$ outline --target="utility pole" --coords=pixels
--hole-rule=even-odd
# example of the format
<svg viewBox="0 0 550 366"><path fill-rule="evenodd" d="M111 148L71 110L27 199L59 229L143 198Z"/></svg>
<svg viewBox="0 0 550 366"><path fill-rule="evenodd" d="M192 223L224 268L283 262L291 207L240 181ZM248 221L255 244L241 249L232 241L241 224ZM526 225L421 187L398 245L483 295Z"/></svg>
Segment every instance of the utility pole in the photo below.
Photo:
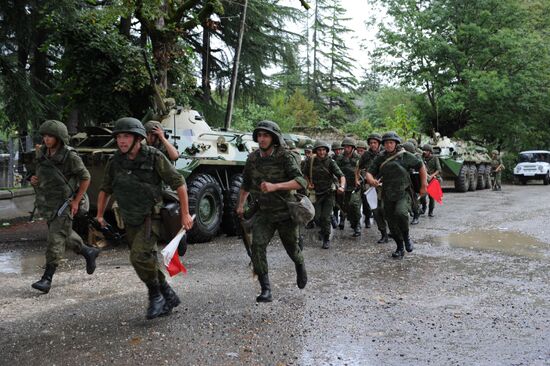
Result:
<svg viewBox="0 0 550 366"><path fill-rule="evenodd" d="M232 115L235 93L237 81L238 69L239 62L242 43L245 25L248 0L244 0L244 6L240 26L239 37L234 59L234 63L232 71L231 81L226 113L224 127L226 130L230 128L231 124Z"/></svg>

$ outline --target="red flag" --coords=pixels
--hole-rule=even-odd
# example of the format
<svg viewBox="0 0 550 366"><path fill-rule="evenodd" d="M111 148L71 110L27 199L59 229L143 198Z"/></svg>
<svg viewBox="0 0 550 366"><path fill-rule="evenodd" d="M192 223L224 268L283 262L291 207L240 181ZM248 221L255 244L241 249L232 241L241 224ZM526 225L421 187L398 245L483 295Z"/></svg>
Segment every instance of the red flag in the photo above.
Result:
<svg viewBox="0 0 550 366"><path fill-rule="evenodd" d="M168 267L167 265L167 270L171 277L181 272L186 275L187 271L185 267L181 262L177 253L174 253L171 260L170 261Z"/></svg>
<svg viewBox="0 0 550 366"><path fill-rule="evenodd" d="M442 190L441 186L438 179L433 178L429 183L427 188L427 192L430 197L431 197L440 204L442 204L443 193Z"/></svg>
<svg viewBox="0 0 550 366"><path fill-rule="evenodd" d="M161 252L162 257L162 261L171 277L181 272L184 274L188 272L180 261L179 256L177 252L178 246L180 242L184 236L186 232L183 227L182 227L178 233L168 244ZM195 216L193 214L192 219L194 220Z"/></svg>

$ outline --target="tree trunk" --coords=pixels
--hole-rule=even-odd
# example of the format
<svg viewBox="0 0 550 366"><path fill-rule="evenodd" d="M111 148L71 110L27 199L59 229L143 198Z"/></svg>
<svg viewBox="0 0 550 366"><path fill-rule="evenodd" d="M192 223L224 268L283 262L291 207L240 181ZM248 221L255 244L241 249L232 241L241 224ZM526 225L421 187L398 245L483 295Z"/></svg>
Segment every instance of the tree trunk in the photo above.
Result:
<svg viewBox="0 0 550 366"><path fill-rule="evenodd" d="M202 83L201 87L202 91L202 99L205 104L209 104L211 99L210 72L210 33L205 21L203 22L202 57Z"/></svg>

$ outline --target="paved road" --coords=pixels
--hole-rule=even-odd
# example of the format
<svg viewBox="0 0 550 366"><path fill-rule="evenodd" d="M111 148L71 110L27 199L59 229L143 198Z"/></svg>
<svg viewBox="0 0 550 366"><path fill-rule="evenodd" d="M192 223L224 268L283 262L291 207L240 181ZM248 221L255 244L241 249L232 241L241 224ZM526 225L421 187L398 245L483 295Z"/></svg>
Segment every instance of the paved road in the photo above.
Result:
<svg viewBox="0 0 550 366"><path fill-rule="evenodd" d="M463 194L446 193L444 206L436 208L436 218L424 217L412 233L417 244L414 252L400 261L389 258L394 244L378 245L375 230L365 231L360 239L351 239L351 229L336 232L332 249L322 251L314 230L307 231L305 254L310 281L304 291L296 288L294 267L278 240L268 250L274 301L269 304L256 304L254 300L259 291L258 283L253 280L244 249L238 239L221 237L212 243L191 246L184 261L190 273L170 280L183 302L171 316L148 321L144 317L147 301L146 290L129 265L127 249L120 247L104 251L100 256L96 273L89 277L85 272L83 259L70 253L55 277L51 293L41 296L29 286L41 276L44 246L44 224L20 224L0 230L0 365L101 365L106 364L259 365L401 365L405 364L464 365L547 365L550 361L550 293L549 289L550 247L550 187L539 185L518 186L506 186L503 192L480 191Z"/></svg>

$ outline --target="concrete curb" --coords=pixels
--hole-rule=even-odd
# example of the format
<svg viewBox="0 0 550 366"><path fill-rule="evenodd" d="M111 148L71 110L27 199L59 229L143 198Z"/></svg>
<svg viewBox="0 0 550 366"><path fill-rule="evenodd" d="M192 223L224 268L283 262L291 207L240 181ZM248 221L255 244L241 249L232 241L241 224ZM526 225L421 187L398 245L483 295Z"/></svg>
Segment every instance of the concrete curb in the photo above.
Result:
<svg viewBox="0 0 550 366"><path fill-rule="evenodd" d="M0 220L6 221L28 216L33 209L34 205L34 188L24 188L22 189L8 190L10 189L0 190Z"/></svg>

